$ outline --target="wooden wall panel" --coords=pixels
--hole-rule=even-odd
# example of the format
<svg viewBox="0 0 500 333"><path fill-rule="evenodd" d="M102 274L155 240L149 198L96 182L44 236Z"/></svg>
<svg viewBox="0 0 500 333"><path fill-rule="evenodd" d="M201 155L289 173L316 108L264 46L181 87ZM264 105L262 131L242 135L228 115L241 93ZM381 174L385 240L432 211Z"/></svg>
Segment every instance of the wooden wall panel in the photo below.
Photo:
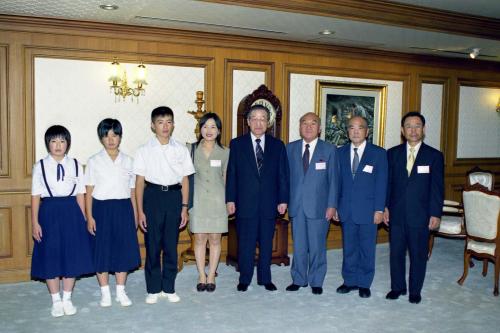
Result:
<svg viewBox="0 0 500 333"><path fill-rule="evenodd" d="M30 187L34 150L32 129L34 110L33 63L35 57L49 57L88 60L108 61L116 57L123 62L136 62L140 60L152 64L183 65L205 67L205 88L206 110L217 112L224 121L224 144L229 144L232 109L232 72L236 69L265 71L267 84L281 100L283 109L281 138L287 141L288 135L290 73L296 73L376 79L403 82L403 112L419 108L421 82L442 82L447 87L443 103L442 128L443 151L446 157L446 198L460 199L460 190L465 180L465 172L476 165L495 171L500 180L500 160L456 160L456 143L458 112L458 89L461 84L485 84L500 87L500 63L451 59L339 47L196 32L189 32L143 27L131 27L85 22L75 22L70 25L64 21L7 17L0 15L0 208L3 215L8 210L9 218L1 217L0 230L0 281L28 280L32 246L30 219ZM328 247L341 247L340 227L332 224L328 240ZM190 245L189 234L185 230L180 234L179 253ZM383 228L379 232L379 241L387 241L387 232ZM138 232L142 255L144 255L143 234ZM227 240L223 238L223 259ZM289 248L292 243L290 231Z"/></svg>
<svg viewBox="0 0 500 333"><path fill-rule="evenodd" d="M0 258L11 258L13 254L12 245L13 245L12 236L12 210L9 206L9 208L0 208Z"/></svg>
<svg viewBox="0 0 500 333"><path fill-rule="evenodd" d="M0 45L0 177L9 177L9 142L8 119L8 95L7 91L8 75L8 45Z"/></svg>

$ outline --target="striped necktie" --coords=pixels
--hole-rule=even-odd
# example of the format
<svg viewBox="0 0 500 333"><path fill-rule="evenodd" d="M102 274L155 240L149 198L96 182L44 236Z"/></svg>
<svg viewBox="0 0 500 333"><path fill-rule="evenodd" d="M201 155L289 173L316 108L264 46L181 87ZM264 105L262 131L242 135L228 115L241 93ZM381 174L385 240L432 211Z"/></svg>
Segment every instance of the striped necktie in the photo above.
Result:
<svg viewBox="0 0 500 333"><path fill-rule="evenodd" d="M415 161L415 154L414 156L415 148L413 147L410 148L410 153L407 160L407 164L406 169L407 167L408 176L412 175L411 174L412 169Z"/></svg>
<svg viewBox="0 0 500 333"><path fill-rule="evenodd" d="M262 167L264 158L264 154L261 145L260 146L261 139L257 139L255 140L256 144L256 155L257 167L260 175L260 171Z"/></svg>

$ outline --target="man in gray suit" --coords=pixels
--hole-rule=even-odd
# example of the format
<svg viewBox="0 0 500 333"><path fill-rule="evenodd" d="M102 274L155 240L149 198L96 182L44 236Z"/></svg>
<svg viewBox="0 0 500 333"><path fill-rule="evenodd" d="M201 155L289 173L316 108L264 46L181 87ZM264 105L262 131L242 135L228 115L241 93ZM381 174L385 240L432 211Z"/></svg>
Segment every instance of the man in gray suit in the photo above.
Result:
<svg viewBox="0 0 500 333"><path fill-rule="evenodd" d="M286 288L287 291L296 291L301 287L311 286L313 294L323 294L322 286L327 271L326 252L326 239L330 221L336 213L337 204L338 168L338 162L336 156L336 147L318 138L321 130L320 119L315 113L307 113L300 118L300 132L302 139L288 144L287 149L290 171L290 192L289 215L292 220L293 246L293 259L291 271L293 283Z"/></svg>

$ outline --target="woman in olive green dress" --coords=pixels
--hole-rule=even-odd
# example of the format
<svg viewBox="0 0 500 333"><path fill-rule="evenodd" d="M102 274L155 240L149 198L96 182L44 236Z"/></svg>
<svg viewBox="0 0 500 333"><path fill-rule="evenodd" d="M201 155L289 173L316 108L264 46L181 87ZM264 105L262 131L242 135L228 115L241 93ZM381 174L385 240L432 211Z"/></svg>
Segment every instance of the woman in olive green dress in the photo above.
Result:
<svg viewBox="0 0 500 333"><path fill-rule="evenodd" d="M197 287L198 292L205 291L212 292L216 289L215 276L221 252L221 234L228 231L228 221L225 202L225 183L226 171L229 155L229 149L224 147L220 142L222 125L219 117L214 113L207 113L201 118L199 123L200 135L197 142L191 145L192 154L195 168L194 182L193 205L189 212L190 216L189 229L194 234L195 244L194 248L199 277ZM208 276L205 271L205 258L207 242L208 241L210 251Z"/></svg>

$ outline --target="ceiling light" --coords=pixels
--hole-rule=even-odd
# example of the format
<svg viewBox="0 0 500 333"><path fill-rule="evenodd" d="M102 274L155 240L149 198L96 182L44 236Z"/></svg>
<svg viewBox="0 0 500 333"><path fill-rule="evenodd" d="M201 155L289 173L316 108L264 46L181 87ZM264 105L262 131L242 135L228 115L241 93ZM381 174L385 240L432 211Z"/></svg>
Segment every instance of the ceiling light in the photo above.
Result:
<svg viewBox="0 0 500 333"><path fill-rule="evenodd" d="M470 57L470 58L474 59L478 56L480 52L480 48L473 48L469 55Z"/></svg>
<svg viewBox="0 0 500 333"><path fill-rule="evenodd" d="M104 5L99 5L99 9L100 8L104 10L117 10L119 7L117 5L111 4L102 4Z"/></svg>
<svg viewBox="0 0 500 333"><path fill-rule="evenodd" d="M336 32L326 29L324 30L319 32L320 35L331 35L335 33Z"/></svg>

